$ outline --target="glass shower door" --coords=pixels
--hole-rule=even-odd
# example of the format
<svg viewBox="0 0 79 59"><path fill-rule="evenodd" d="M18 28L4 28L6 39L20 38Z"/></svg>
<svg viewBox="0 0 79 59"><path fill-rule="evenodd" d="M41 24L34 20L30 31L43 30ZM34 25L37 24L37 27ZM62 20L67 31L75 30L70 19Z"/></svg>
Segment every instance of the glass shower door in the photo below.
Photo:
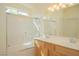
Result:
<svg viewBox="0 0 79 59"><path fill-rule="evenodd" d="M6 21L7 19L7 54L10 55L17 55L17 53L15 52L22 50L23 49L27 49L25 48L29 47L28 41L29 42L32 42L32 38L34 34L34 29L32 25L32 19L26 16L17 15L11 14L6 14L6 19L7 17ZM28 45L28 46L27 46L27 45Z"/></svg>

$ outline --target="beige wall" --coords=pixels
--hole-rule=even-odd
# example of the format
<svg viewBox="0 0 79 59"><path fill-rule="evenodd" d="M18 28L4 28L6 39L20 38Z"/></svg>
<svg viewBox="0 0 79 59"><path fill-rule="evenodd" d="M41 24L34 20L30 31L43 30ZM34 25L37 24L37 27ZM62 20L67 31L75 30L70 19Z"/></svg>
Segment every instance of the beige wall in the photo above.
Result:
<svg viewBox="0 0 79 59"><path fill-rule="evenodd" d="M0 55L5 55L6 53L6 18L5 20L6 17L4 11L4 7L1 3L0 5Z"/></svg>
<svg viewBox="0 0 79 59"><path fill-rule="evenodd" d="M72 7L67 8L63 10L63 17L62 22L63 20L62 30L62 34L65 36L72 36L70 35L76 36L74 37L79 38L79 4L77 5L76 5ZM74 34L75 35L73 35L73 34Z"/></svg>

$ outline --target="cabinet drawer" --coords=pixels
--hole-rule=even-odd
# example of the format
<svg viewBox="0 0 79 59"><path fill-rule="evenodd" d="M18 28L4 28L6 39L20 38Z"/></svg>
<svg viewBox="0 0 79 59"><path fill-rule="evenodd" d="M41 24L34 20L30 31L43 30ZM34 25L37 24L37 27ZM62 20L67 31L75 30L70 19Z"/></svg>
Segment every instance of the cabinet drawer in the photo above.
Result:
<svg viewBox="0 0 79 59"><path fill-rule="evenodd" d="M39 56L47 56L48 54L48 52L46 44L44 41L36 40L35 39L35 43L36 49L35 47L36 51L36 55Z"/></svg>
<svg viewBox="0 0 79 59"><path fill-rule="evenodd" d="M79 51L73 49L67 48L61 46L57 46L56 44L55 49L55 51L62 54L69 56L79 56Z"/></svg>
<svg viewBox="0 0 79 59"><path fill-rule="evenodd" d="M53 56L54 54L55 49L53 48L55 47L54 44L48 43L46 43L46 47L48 51L48 56Z"/></svg>

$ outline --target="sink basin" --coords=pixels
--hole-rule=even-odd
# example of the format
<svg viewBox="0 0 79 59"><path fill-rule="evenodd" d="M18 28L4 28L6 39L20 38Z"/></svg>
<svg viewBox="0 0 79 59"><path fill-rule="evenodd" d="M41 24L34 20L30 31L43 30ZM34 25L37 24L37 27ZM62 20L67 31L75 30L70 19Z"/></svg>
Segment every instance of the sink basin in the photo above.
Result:
<svg viewBox="0 0 79 59"><path fill-rule="evenodd" d="M50 38L46 40L48 41L52 43L53 43L63 46L76 49L79 49L79 45L78 41L79 43L78 39L74 38L65 37L61 37L53 36L54 37L50 37ZM77 40L77 41L76 42L76 40Z"/></svg>
<svg viewBox="0 0 79 59"><path fill-rule="evenodd" d="M54 44L60 45L66 47L79 50L79 39L73 38L73 39L69 37L64 37L56 36L52 36L48 38L37 38L37 39L48 42ZM76 40L78 41L75 41Z"/></svg>

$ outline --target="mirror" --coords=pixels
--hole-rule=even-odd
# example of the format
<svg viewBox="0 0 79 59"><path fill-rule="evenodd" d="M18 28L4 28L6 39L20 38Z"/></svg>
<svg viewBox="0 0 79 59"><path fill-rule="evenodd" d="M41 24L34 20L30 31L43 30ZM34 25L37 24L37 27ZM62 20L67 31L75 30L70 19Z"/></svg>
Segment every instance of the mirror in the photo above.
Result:
<svg viewBox="0 0 79 59"><path fill-rule="evenodd" d="M68 37L79 38L79 15L78 17L79 13L79 4L78 4L76 5L75 5L71 7L64 9L63 11L62 24L62 35Z"/></svg>
<svg viewBox="0 0 79 59"><path fill-rule="evenodd" d="M74 38L78 38L79 40L79 4L78 4L74 5L74 6L62 9L52 12L51 16L52 15L52 17L51 17L52 19L49 19L43 20L44 28L44 34L47 36L49 36L53 35L66 37L72 38L70 37ZM53 20L54 19L56 20Z"/></svg>

